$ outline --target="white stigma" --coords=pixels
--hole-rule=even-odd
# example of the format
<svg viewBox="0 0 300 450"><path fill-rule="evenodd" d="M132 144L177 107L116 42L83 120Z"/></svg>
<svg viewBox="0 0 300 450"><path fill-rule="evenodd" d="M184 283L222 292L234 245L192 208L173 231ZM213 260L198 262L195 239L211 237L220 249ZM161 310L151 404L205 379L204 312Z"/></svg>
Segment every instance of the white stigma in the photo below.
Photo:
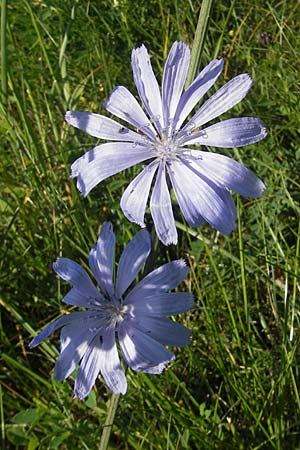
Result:
<svg viewBox="0 0 300 450"><path fill-rule="evenodd" d="M158 159L164 159L165 161L169 161L175 159L179 154L182 150L174 139L170 137L164 137L160 139L156 141L156 142L153 146L153 150L155 153Z"/></svg>

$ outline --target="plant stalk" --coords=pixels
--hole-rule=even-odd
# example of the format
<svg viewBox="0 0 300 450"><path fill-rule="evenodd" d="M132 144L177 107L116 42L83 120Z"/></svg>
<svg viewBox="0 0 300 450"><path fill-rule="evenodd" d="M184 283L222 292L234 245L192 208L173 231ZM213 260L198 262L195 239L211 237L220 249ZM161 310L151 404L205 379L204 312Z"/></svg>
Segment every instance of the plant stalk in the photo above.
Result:
<svg viewBox="0 0 300 450"><path fill-rule="evenodd" d="M196 75L200 65L200 61L208 28L209 19L213 3L213 0L203 0L201 6L197 25L193 42L191 54L191 59L186 82L185 86L186 88L191 84L194 79Z"/></svg>
<svg viewBox="0 0 300 450"><path fill-rule="evenodd" d="M109 403L108 411L105 422L103 428L101 439L100 443L99 450L107 450L114 420L119 400L120 394L116 394L112 393Z"/></svg>
<svg viewBox="0 0 300 450"><path fill-rule="evenodd" d="M7 37L6 33L7 11L7 4L6 0L2 0L1 3L1 95L4 106L7 102L8 91L7 74Z"/></svg>

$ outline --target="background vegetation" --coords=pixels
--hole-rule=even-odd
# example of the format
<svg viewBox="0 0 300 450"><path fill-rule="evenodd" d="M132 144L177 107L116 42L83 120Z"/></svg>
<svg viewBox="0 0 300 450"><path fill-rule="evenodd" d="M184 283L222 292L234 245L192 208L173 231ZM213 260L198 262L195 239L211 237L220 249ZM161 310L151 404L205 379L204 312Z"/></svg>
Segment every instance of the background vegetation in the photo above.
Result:
<svg viewBox="0 0 300 450"><path fill-rule="evenodd" d="M246 71L254 78L254 85L246 100L229 112L227 116L252 115L263 118L269 131L269 137L258 144L225 152L254 170L265 182L267 189L263 197L257 200L234 197L238 207L238 230L226 239L207 225L194 231L188 228L178 212L178 227L181 231L178 247L159 248L155 264L184 256L191 267L191 276L182 289L192 290L196 298L196 308L180 320L194 332L190 348L176 349L177 360L160 376L149 376L128 371L129 387L127 395L120 398L109 449L225 449L287 449L300 449L300 346L299 244L300 150L300 81L299 74L300 4L298 0L258 1L215 1L201 63L202 67L216 56L225 58L225 70L212 92L238 73ZM2 21L1 76L3 94L0 107L0 207L1 359L0 390L1 449L96 449L99 444L110 394L100 379L85 403L72 398L73 381L55 382L51 376L58 347L59 333L33 351L28 350L29 339L42 327L65 310L60 300L70 287L58 280L50 266L59 254L86 265L87 255L104 220L112 220L118 239L117 255L138 228L123 217L119 207L120 193L139 168L131 169L102 183L86 199L82 199L69 176L71 162L95 144L95 139L73 129L64 122L63 115L68 108L104 113L102 104L114 86L122 83L134 92L130 62L131 49L143 42L149 49L157 77L161 79L164 60L173 41L177 39L192 43L201 2L181 0L111 0L71 1L16 0L7 2L7 19Z"/></svg>

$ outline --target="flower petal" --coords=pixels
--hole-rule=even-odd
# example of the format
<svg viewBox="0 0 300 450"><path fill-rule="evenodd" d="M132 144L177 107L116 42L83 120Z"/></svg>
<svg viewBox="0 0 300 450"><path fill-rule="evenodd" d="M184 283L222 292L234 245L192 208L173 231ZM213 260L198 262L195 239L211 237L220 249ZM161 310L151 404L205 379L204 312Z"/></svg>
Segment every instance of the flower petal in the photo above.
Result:
<svg viewBox="0 0 300 450"><path fill-rule="evenodd" d="M128 186L124 192L121 199L120 205L123 212L127 219L141 226L141 227L145 227L144 218L146 206L153 178L158 166L158 161L154 159L154 161L144 168L144 170L136 177L133 180Z"/></svg>
<svg viewBox="0 0 300 450"><path fill-rule="evenodd" d="M261 140L266 137L267 133L264 123L260 119L253 117L244 117L240 118L234 118L222 121L202 130L198 133L192 134L184 139L184 145L189 144L189 145L194 144L227 148L240 147L251 144Z"/></svg>
<svg viewBox="0 0 300 450"><path fill-rule="evenodd" d="M116 116L124 120L134 126L140 131L141 131L151 139L155 139L156 134L157 134L153 126L137 101L127 88L123 86L118 86L113 90L108 99L104 102L104 106L106 110L110 112Z"/></svg>
<svg viewBox="0 0 300 450"><path fill-rule="evenodd" d="M123 295L126 290L130 285L137 275L142 266L145 262L151 250L151 241L150 234L145 230L140 230L127 245L121 255L117 271L116 284L116 297L119 298Z"/></svg>
<svg viewBox="0 0 300 450"><path fill-rule="evenodd" d="M173 188L176 198L183 215L190 226L197 227L205 223L205 220L201 214L198 207L193 200L190 199L190 196L195 197L193 196L199 195L199 191L197 194L199 187L193 186L193 182L188 177L185 170L180 167L178 170L177 166L181 164L174 161L168 168L168 172ZM181 172L182 170L185 178L180 182Z"/></svg>
<svg viewBox="0 0 300 450"><path fill-rule="evenodd" d="M166 180L165 169L164 163L162 162L159 167L157 176L150 200L150 209L157 235L164 245L177 244L177 232L174 219L172 208L171 200Z"/></svg>
<svg viewBox="0 0 300 450"><path fill-rule="evenodd" d="M81 193L85 196L99 183L105 179L113 175L138 163L153 157L150 149L146 146L134 143L118 142L113 143L106 143L96 147L86 153L72 164L72 177L77 177L77 187Z"/></svg>
<svg viewBox="0 0 300 450"><path fill-rule="evenodd" d="M107 117L95 113L74 111L67 111L65 115L65 120L71 125L83 131L92 136L102 139L121 141L139 142L143 143L145 138L141 135L127 128L115 121Z"/></svg>
<svg viewBox="0 0 300 450"><path fill-rule="evenodd" d="M88 311L82 311L78 312L73 312L69 314L64 315L48 325L38 334L32 340L29 345L29 348L33 348L38 345L51 334L58 329L75 321L81 320L86 318L92 314Z"/></svg>
<svg viewBox="0 0 300 450"><path fill-rule="evenodd" d="M132 50L132 59L131 57L134 81L138 91L140 99L141 99L146 110L151 118L157 129L159 132L163 128L163 124L162 103L160 91L157 81L152 69L149 55L145 46L143 45Z"/></svg>
<svg viewBox="0 0 300 450"><path fill-rule="evenodd" d="M172 168L170 171L170 177L176 197L183 214L190 225L194 227L202 223L204 219L218 230L224 234L228 234L236 227L234 213L232 210L233 206L228 197L229 193L219 188L209 180L202 177L191 168L186 161L182 160L182 162L172 161Z"/></svg>
<svg viewBox="0 0 300 450"><path fill-rule="evenodd" d="M102 296L95 287L86 271L77 263L67 258L58 258L54 264L53 262L53 268L59 277L66 281L76 288L80 292L82 293L84 297L89 297L97 299L102 300Z"/></svg>
<svg viewBox="0 0 300 450"><path fill-rule="evenodd" d="M208 64L199 74L188 88L184 93L181 98L178 105L175 116L174 123L174 128L179 129L184 121L190 113L195 106L215 82L223 70L224 62L222 59L215 59Z"/></svg>
<svg viewBox="0 0 300 450"><path fill-rule="evenodd" d="M98 334L92 341L88 350L83 358L75 381L74 392L76 396L82 399L88 395L94 385L100 371L107 386L115 393L120 393L125 394L127 387L127 383L124 372L121 367L115 342L114 329L113 331L103 335L103 342L101 343Z"/></svg>
<svg viewBox="0 0 300 450"><path fill-rule="evenodd" d="M127 383L125 375L120 363L117 347L115 341L115 328L108 330L103 336L102 351L101 366L100 370L105 382L110 389L116 394L120 393L124 395L127 390Z"/></svg>
<svg viewBox="0 0 300 450"><path fill-rule="evenodd" d="M191 331L184 326L165 317L140 316L135 318L135 327L144 333L150 336L154 339L159 342L163 345L185 346L190 344Z"/></svg>
<svg viewBox="0 0 300 450"><path fill-rule="evenodd" d="M141 297L139 301L134 304L133 314L136 316L147 316L149 315L157 317L174 315L185 312L194 306L194 302L193 295L189 293L181 292L175 292L171 293L157 293L151 296Z"/></svg>
<svg viewBox="0 0 300 450"><path fill-rule="evenodd" d="M175 357L173 353L165 348L158 342L149 336L139 330L127 322L125 326L123 322L118 331L121 351L126 362L133 370L149 373L157 374L162 372L168 363L174 359Z"/></svg>
<svg viewBox="0 0 300 450"><path fill-rule="evenodd" d="M162 99L164 119L164 124L167 129L169 127L174 118L176 111L184 86L188 70L190 58L190 51L188 45L182 42L174 42L167 58L164 69L162 85Z"/></svg>
<svg viewBox="0 0 300 450"><path fill-rule="evenodd" d="M112 297L114 293L113 278L114 251L115 249L115 236L113 230L112 224L109 222L104 222L101 229L96 245L91 249L89 256L89 264L91 269L98 284L107 297Z"/></svg>
<svg viewBox="0 0 300 450"><path fill-rule="evenodd" d="M99 319L89 321L88 326L81 326L80 322L74 331L74 324L68 325L63 328L61 333L62 351L56 362L54 372L54 378L61 382L68 377L74 370L77 364L82 358L88 349L90 344L94 337L98 334L100 329L99 324Z"/></svg>
<svg viewBox="0 0 300 450"><path fill-rule="evenodd" d="M196 113L184 128L191 129L191 124L193 124L193 128L197 128L224 113L240 102L247 94L252 84L252 80L249 75L246 73L237 76L228 82L218 90L215 94L210 97Z"/></svg>
<svg viewBox="0 0 300 450"><path fill-rule="evenodd" d="M98 308L101 303L104 299L99 292L97 298L91 296L85 295L80 291L76 288L75 287L70 290L62 300L62 302L63 302L70 305L89 308L91 309Z"/></svg>
<svg viewBox="0 0 300 450"><path fill-rule="evenodd" d="M135 304L135 302L139 302L141 297L152 295L156 293L165 292L175 288L187 277L189 270L184 260L177 260L165 264L151 272L145 277L130 291L125 300L125 304Z"/></svg>
<svg viewBox="0 0 300 450"><path fill-rule="evenodd" d="M265 188L264 184L254 173L238 162L230 158L223 155L209 152L204 152L195 150L191 150L191 156L199 167L199 170L215 183L224 188L230 189L241 195L249 197L257 197L261 196Z"/></svg>
<svg viewBox="0 0 300 450"><path fill-rule="evenodd" d="M101 344L99 335L97 334L93 339L90 344L88 349L83 357L75 380L74 389L74 393L77 398L82 399L88 395L92 389L95 383L100 371L102 353L101 350Z"/></svg>

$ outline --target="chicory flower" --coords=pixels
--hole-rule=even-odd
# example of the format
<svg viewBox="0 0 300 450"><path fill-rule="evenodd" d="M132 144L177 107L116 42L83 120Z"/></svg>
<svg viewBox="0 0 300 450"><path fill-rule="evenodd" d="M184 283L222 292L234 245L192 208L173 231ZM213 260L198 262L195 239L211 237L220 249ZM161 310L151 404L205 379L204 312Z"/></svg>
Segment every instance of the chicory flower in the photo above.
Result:
<svg viewBox="0 0 300 450"><path fill-rule="evenodd" d="M72 288L63 299L64 303L86 309L64 315L43 329L30 343L30 348L37 346L54 331L61 328L60 340L61 344L60 355L55 364L54 378L61 381L65 379L80 365L75 381L74 392L76 397L83 398L87 396L93 387L100 372L107 386L115 393L126 394L127 382L119 357L116 341L118 337L120 351L126 364L134 370L154 374L160 374L169 362L176 357L165 345L183 346L188 345L191 333L187 328L166 317L184 312L193 307L193 297L190 293L180 292L169 292L185 279L189 270L183 260L172 261L152 271L131 289L132 284L151 251L151 241L149 233L145 230L139 231L126 247L121 255L116 273L116 284L113 284L115 236L110 222L105 222L102 226L98 241L89 254L89 266L102 292L95 287L88 274L80 265L70 259L58 258L53 267L58 276L71 284Z"/></svg>
<svg viewBox="0 0 300 450"><path fill-rule="evenodd" d="M223 67L223 59L215 59L204 68L187 89L183 92L190 60L190 49L184 42L175 42L170 51L164 68L161 91L152 69L148 52L144 45L132 51L132 65L134 81L144 110L125 86L117 86L104 104L106 110L129 124L132 128L101 115L87 112L67 111L65 118L68 123L97 138L112 141L98 145L75 161L72 166L72 177L77 177L77 186L84 197L101 181L125 169L147 160L152 160L126 188L121 199L121 207L127 219L144 227L145 210L150 195L150 210L158 237L164 245L177 244L177 233L169 190L171 185L183 215L190 226L195 227L207 222L227 236L236 226L236 208L229 190L248 197L259 197L265 189L264 184L255 174L233 159L217 153L195 149L194 146L227 148L240 147L260 141L268 134L261 119L250 117L231 118L202 128L209 122L227 111L241 101L249 91L252 81L247 73L241 74L229 81L214 94L187 120L194 108L221 74Z"/></svg>

